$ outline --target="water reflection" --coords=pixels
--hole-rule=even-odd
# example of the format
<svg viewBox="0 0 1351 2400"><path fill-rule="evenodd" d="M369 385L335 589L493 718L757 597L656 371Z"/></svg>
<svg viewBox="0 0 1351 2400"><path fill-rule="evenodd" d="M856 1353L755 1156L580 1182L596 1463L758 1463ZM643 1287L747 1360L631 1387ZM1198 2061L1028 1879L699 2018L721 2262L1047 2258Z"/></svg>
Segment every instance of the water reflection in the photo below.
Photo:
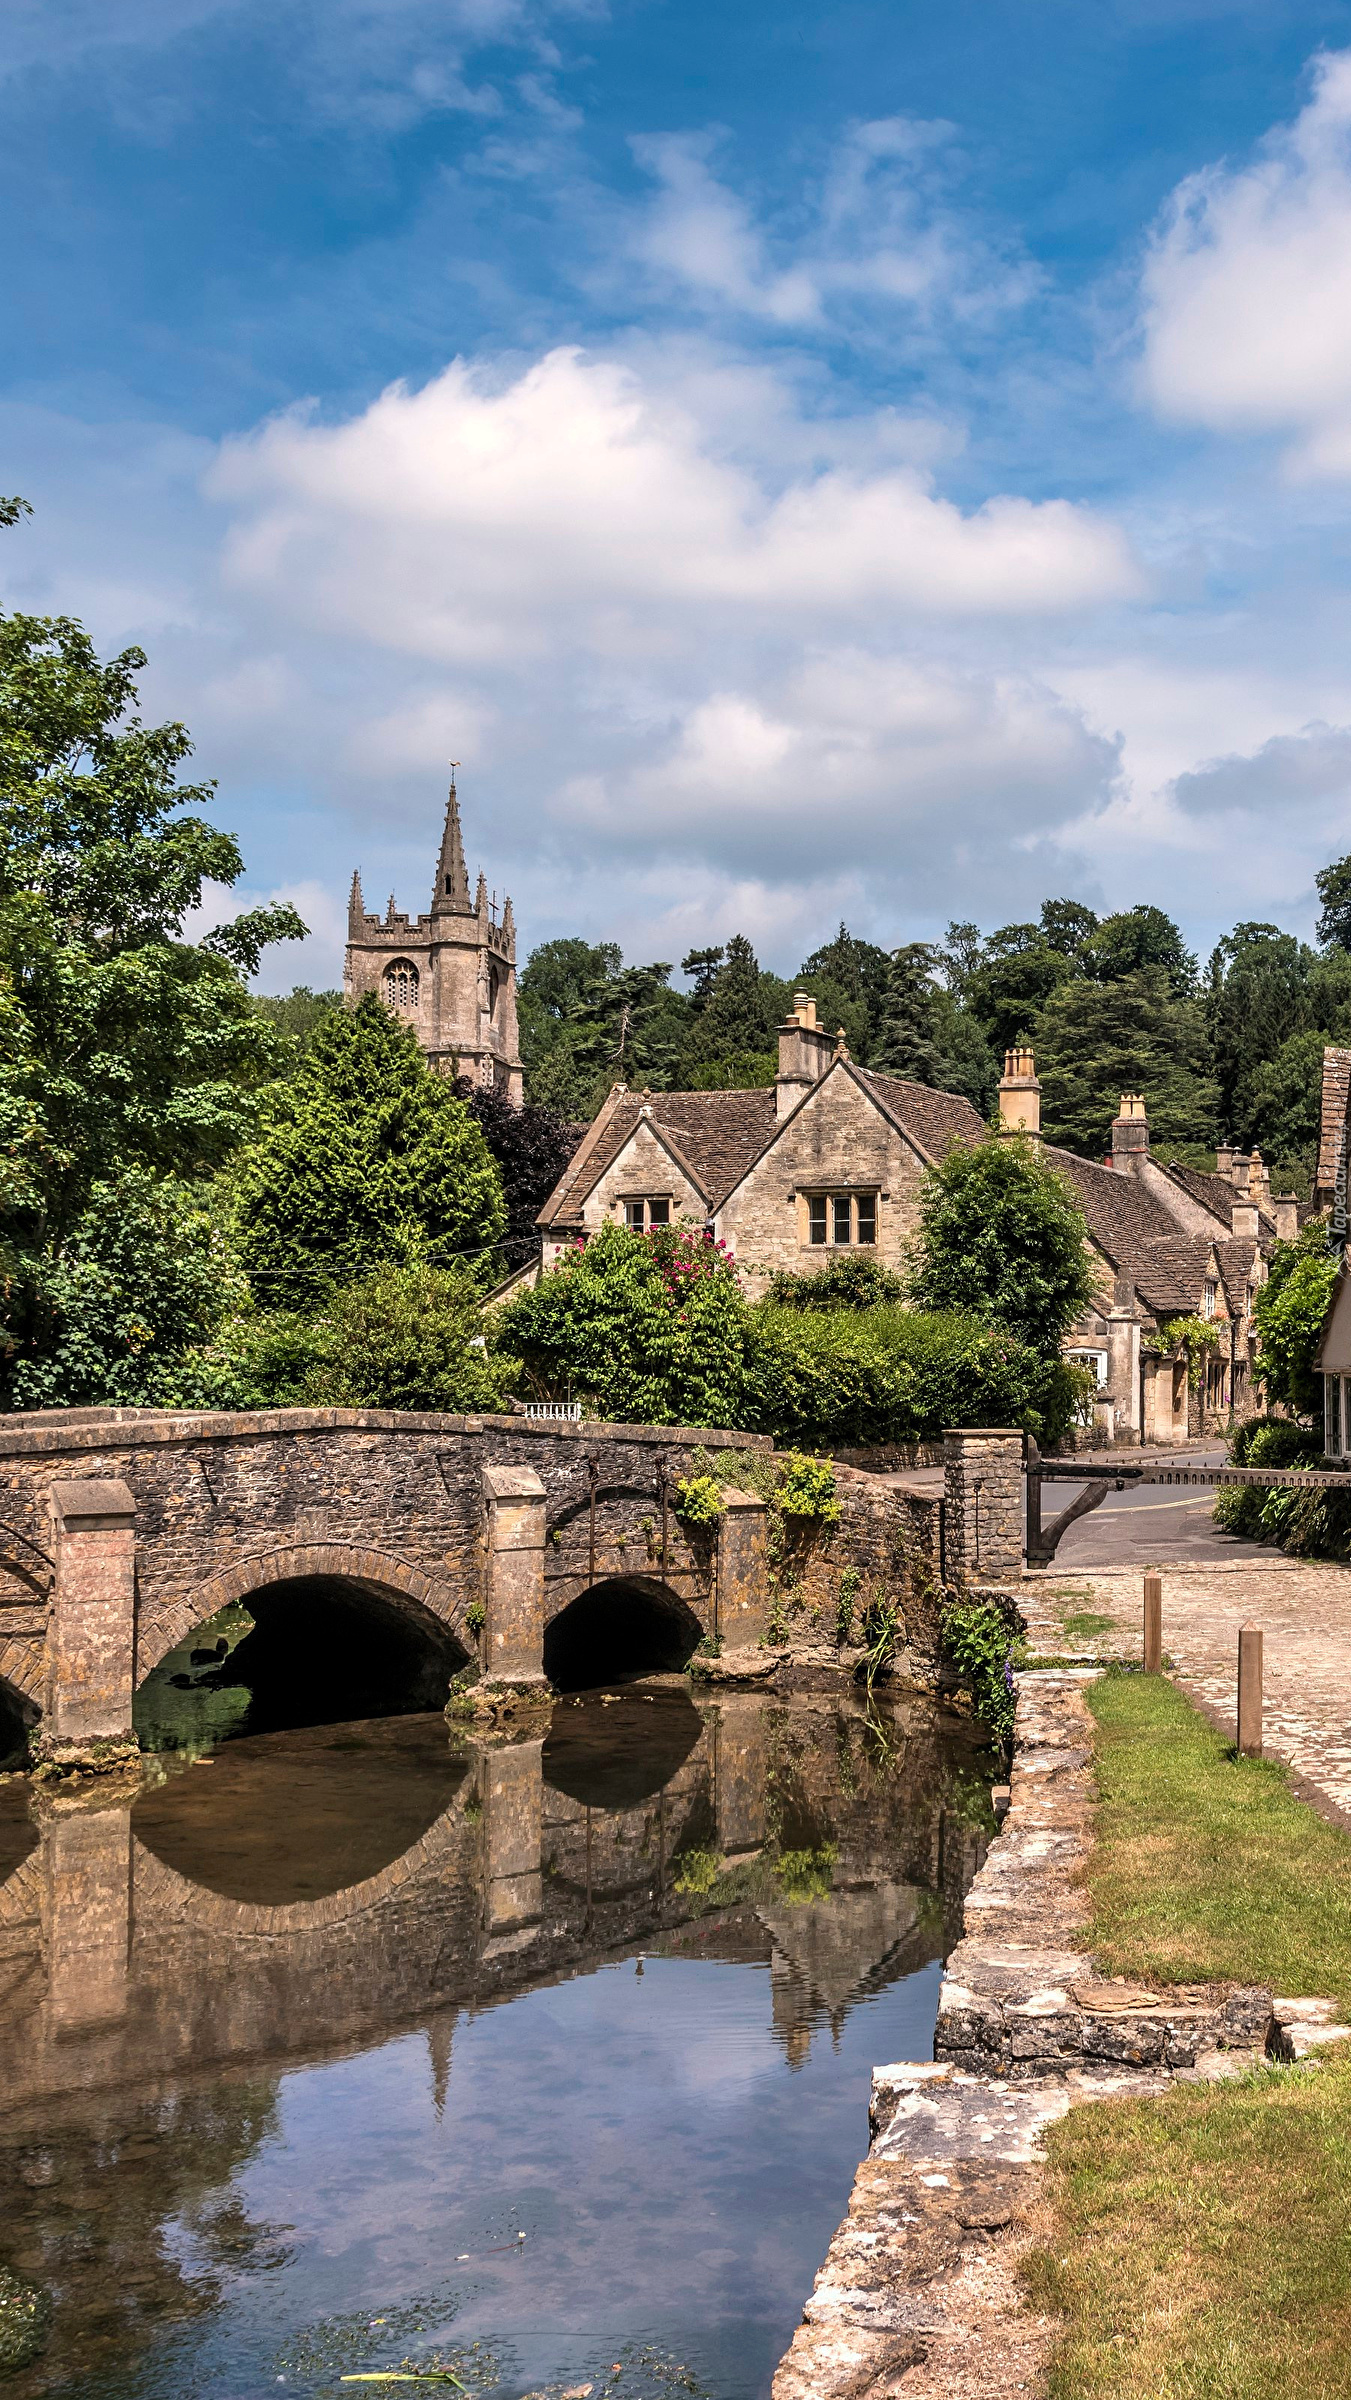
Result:
<svg viewBox="0 0 1351 2400"><path fill-rule="evenodd" d="M544 1737L487 1744L428 1715L234 1740L206 1764L171 1756L134 1800L35 1797L30 1820L0 1786L0 2029L8 2069L0 2111L0 2260L53 2288L59 2305L45 2357L10 2382L15 2396L239 2392L278 2377L341 2400L333 2373L276 2366L297 2330L356 2307L378 2321L436 2287L425 2339L488 2342L504 2395L585 2370L593 2332L608 2368L627 2340L677 2347L725 2395L757 2392L788 2337L864 2138L867 2068L880 2056L923 2055L931 2035L937 1968L984 1844L986 1787L966 1729L915 1703L872 1718L853 1701L735 1697L696 1706L687 1687L657 1684L560 1704ZM528 2230L529 2276L510 2246Z"/></svg>

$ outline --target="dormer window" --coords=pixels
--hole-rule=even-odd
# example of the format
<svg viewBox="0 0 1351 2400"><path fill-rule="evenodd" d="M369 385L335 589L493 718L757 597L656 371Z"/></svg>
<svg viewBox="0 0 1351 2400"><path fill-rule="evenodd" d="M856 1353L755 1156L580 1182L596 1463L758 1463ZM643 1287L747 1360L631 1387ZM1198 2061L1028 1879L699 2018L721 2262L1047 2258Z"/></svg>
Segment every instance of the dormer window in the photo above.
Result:
<svg viewBox="0 0 1351 2400"><path fill-rule="evenodd" d="M384 975L384 997L387 1006L394 1010L407 1013L418 1007L419 975L416 966L408 960L399 960L390 964Z"/></svg>

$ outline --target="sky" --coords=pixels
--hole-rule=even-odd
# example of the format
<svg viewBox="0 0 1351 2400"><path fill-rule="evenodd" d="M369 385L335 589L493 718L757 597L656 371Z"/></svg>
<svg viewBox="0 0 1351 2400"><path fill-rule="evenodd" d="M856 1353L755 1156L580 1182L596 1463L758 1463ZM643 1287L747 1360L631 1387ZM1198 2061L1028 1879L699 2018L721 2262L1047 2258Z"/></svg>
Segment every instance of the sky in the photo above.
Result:
<svg viewBox="0 0 1351 2400"><path fill-rule="evenodd" d="M841 922L887 946L1032 915L1045 895L1167 907L1202 953L1238 918L1314 931L1316 868L1351 848L1351 0L834 0L118 0L10 0L0 19L0 202L7 233L0 353L0 490L24 494L36 514L0 541L3 604L82 617L102 647L142 646L144 713L184 720L247 864L232 905L293 898L313 932L266 961L263 988L338 980L350 873L359 865L368 906L427 907L452 757L472 866L513 899L523 950L567 932L665 960L741 931L785 974Z"/></svg>

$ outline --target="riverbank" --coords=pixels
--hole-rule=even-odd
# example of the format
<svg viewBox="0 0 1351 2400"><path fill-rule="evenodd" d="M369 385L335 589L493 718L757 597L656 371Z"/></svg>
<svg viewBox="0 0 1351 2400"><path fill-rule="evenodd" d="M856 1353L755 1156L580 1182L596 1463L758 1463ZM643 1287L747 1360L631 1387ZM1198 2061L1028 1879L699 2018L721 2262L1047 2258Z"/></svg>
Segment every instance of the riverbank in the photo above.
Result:
<svg viewBox="0 0 1351 2400"><path fill-rule="evenodd" d="M1168 1686L1086 1670L1020 1678L1009 1816L966 1900L964 1935L943 1978L934 2061L878 2069L874 2081L873 2144L775 2387L776 2400L856 2400L864 2393L988 2400L1023 2390L1058 2400L1224 2392L1240 2400L1349 2389L1339 2382L1234 2379L1235 2357L1262 2359L1262 2326L1278 2324L1283 2292L1308 2313L1310 2371L1327 2352L1322 2322L1335 2317L1342 2356L1350 2354L1338 2245L1345 2247L1345 2202L1325 2206L1351 2095L1351 2064L1296 2078L1269 2057L1307 2056L1331 2034L1326 2021L1349 1986L1318 1966L1331 1922L1351 1924L1351 1842L1302 1807L1279 1769L1234 1765L1221 1738ZM1143 1710L1129 1775L1094 1774L1122 1706ZM1253 2161L1285 2150L1308 2198L1285 2211L1285 2160L1263 2181ZM1239 2127L1231 2164L1219 2133ZM1307 2239L1310 2209L1319 2213L1320 2238ZM1133 2244L1147 2269L1132 2277Z"/></svg>

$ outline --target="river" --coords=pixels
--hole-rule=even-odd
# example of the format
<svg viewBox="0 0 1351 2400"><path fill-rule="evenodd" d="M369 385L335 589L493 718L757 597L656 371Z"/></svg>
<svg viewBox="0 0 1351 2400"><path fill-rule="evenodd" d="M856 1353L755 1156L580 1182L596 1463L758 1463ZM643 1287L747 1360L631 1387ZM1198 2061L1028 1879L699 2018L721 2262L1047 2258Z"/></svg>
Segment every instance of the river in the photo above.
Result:
<svg viewBox="0 0 1351 2400"><path fill-rule="evenodd" d="M161 1753L136 1796L0 1786L0 2261L52 2295L46 2347L4 2382L14 2400L347 2400L417 2387L342 2382L393 2368L436 2370L475 2394L704 2392L713 2400L760 2400L793 2330L866 2144L868 2079L875 2062L930 2056L940 1966L989 1833L989 1766L968 1724L915 1699L868 1707L854 1692L701 1700L682 1680L664 1679L563 1701L529 1739L481 1741L428 1714L269 1732Z"/></svg>

